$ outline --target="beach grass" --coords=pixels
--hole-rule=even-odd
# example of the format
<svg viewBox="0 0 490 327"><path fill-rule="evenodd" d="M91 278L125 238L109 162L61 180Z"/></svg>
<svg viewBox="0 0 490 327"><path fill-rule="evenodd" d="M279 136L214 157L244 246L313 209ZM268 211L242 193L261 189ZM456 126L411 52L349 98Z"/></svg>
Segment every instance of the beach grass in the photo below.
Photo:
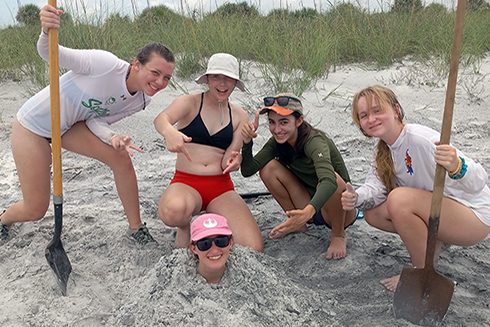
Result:
<svg viewBox="0 0 490 327"><path fill-rule="evenodd" d="M126 60L132 61L140 48L149 42L160 42L172 49L178 58L176 74L183 78L189 78L202 71L207 59L214 53L221 52L231 53L241 61L253 61L258 63L267 82L271 84L275 92L292 91L301 94L315 79L325 76L338 66L353 63L364 63L376 68L386 67L405 58L420 61L437 60L448 63L452 42L455 12L435 3L415 10L393 10L385 12L372 12L350 3L342 3L319 12L315 10L304 8L300 10L275 9L266 15L261 14L253 7L244 2L236 4L225 4L212 13L205 13L183 6L179 14L163 6L146 8L133 19L118 13L110 13L110 9L88 16L85 10L75 16L69 12L74 9L68 6L59 34L60 44L73 48L94 48L107 50ZM28 78L40 86L46 85L46 67L37 54L35 43L40 31L40 22L18 26L11 26L0 30L0 56L0 79L11 78ZM490 8L466 12L462 50L462 62L472 65L490 52Z"/></svg>

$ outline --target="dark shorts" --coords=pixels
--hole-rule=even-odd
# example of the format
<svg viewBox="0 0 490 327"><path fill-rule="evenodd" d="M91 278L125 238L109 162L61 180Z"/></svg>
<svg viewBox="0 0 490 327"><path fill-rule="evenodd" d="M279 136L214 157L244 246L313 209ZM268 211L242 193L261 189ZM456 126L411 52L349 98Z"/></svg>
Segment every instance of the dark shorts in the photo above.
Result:
<svg viewBox="0 0 490 327"><path fill-rule="evenodd" d="M322 210L320 210L316 212L312 219L313 219L313 222L311 222L312 224L319 225L324 225L331 229L331 226L327 224L323 218L321 211ZM356 218L347 226L343 229L346 229L354 224L356 220L360 217L360 210L356 209Z"/></svg>
<svg viewBox="0 0 490 327"><path fill-rule="evenodd" d="M44 138L51 144L52 143L52 139L47 137Z"/></svg>

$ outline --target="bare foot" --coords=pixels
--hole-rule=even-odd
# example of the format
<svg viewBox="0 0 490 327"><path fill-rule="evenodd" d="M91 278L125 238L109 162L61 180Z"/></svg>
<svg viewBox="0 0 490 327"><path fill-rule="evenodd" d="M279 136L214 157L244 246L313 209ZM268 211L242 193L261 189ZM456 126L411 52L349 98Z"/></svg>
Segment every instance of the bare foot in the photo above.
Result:
<svg viewBox="0 0 490 327"><path fill-rule="evenodd" d="M184 229L177 227L177 231L175 241L175 245L174 243L175 248L185 248L189 246L190 242L190 236L189 229Z"/></svg>
<svg viewBox="0 0 490 327"><path fill-rule="evenodd" d="M331 240L330 245L327 251L326 255L326 259L340 259L345 257L346 255L346 238L341 236L333 236Z"/></svg>
<svg viewBox="0 0 490 327"><path fill-rule="evenodd" d="M296 230L292 230L287 232L283 232L275 231L274 229L270 232L269 237L271 239L278 239L283 237L290 233L295 232L305 232L307 228L306 223Z"/></svg>
<svg viewBox="0 0 490 327"><path fill-rule="evenodd" d="M398 275L396 276L382 280L380 282L386 289L392 292L395 292L397 286L400 278L400 275Z"/></svg>

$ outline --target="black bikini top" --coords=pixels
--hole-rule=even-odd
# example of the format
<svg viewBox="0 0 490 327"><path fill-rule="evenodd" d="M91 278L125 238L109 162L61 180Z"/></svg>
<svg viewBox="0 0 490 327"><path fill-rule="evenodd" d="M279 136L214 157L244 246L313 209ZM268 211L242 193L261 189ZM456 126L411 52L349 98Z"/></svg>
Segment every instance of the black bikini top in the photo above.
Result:
<svg viewBox="0 0 490 327"><path fill-rule="evenodd" d="M201 117L201 112L203 104L204 93L202 93L201 98L201 102L198 114L189 125L179 130L179 131L188 136L193 138L190 143L194 143L216 147L226 150L232 142L233 138L233 130L231 110L229 102L228 105L230 120L229 124L211 136Z"/></svg>

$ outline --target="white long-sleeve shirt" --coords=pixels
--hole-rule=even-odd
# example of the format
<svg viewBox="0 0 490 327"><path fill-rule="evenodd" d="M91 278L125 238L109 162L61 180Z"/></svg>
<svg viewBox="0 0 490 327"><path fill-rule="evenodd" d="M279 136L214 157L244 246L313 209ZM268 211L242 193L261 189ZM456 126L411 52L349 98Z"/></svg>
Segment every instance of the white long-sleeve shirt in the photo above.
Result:
<svg viewBox="0 0 490 327"><path fill-rule="evenodd" d="M425 126L414 124L406 124L397 140L389 147L394 164L397 187L402 186L415 188L432 192L436 166L434 158L435 146L434 142L439 141L441 137L439 133ZM488 176L483 167L457 150L457 155L463 157L468 168L466 174L460 179L454 180L446 176L443 196L451 198L471 208L482 222L490 227L490 190L487 184ZM372 167L368 173L364 184L356 190L358 197L357 207L366 210L379 205L387 199L388 192Z"/></svg>
<svg viewBox="0 0 490 327"><path fill-rule="evenodd" d="M144 109L152 100L142 90L133 95L128 92L126 84L126 76L129 63L118 58L110 52L99 50L76 50L59 46L59 65L70 70L60 78L60 108L61 136L77 122L85 121L89 129L104 142L109 143L110 136L114 133L109 125ZM51 137L50 94L49 85L27 101L17 113L17 119L23 126L34 133L47 138ZM42 31L37 44L39 55L48 62L49 56L49 37Z"/></svg>

